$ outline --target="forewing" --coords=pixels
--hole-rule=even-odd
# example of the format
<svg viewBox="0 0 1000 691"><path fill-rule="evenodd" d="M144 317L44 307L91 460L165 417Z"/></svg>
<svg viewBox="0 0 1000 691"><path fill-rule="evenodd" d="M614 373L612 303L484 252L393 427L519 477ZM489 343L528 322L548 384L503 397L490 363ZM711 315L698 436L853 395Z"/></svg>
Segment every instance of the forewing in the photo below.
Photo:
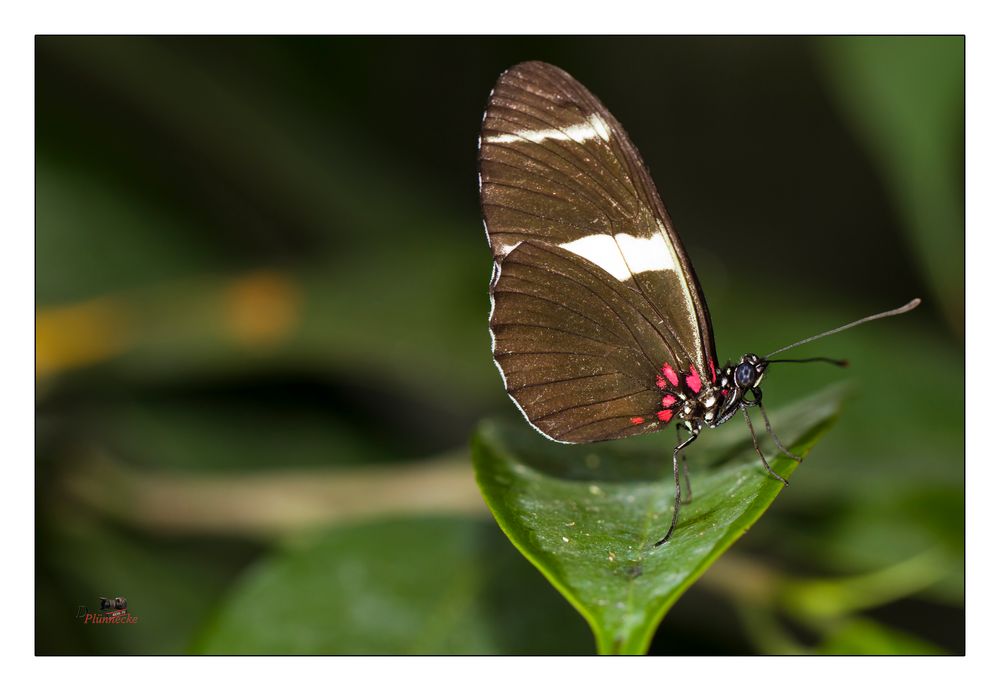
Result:
<svg viewBox="0 0 1000 691"><path fill-rule="evenodd" d="M670 362L682 370L693 364L703 382L709 380L715 355L710 319L697 279L639 154L618 121L586 88L560 69L541 62L529 62L515 66L501 76L491 94L483 123L480 144L480 190L484 219L495 262L500 263L520 243L528 240L560 248L594 263L623 286L640 294L662 325Z"/></svg>

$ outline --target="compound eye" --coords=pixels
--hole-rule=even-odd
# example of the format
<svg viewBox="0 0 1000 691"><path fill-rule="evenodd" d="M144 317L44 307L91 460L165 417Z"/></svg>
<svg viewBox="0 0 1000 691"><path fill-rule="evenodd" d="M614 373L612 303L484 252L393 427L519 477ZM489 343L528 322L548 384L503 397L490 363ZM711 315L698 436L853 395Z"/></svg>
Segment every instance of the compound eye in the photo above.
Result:
<svg viewBox="0 0 1000 691"><path fill-rule="evenodd" d="M751 386L756 376L756 372L754 367L747 363L742 363L736 368L735 375L735 380L738 386L745 388Z"/></svg>

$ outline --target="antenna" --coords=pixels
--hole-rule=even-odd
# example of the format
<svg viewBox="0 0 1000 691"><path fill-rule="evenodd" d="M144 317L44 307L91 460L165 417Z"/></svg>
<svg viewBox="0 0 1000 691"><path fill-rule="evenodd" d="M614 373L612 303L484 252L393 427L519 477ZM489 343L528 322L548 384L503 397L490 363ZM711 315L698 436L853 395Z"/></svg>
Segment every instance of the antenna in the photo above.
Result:
<svg viewBox="0 0 1000 691"><path fill-rule="evenodd" d="M900 307L889 311L868 316L858 320L822 333L807 338L781 348L767 355L765 359L769 360L774 355L815 340L849 329L867 322L898 315L911 311L919 305L921 301L918 297Z"/></svg>
<svg viewBox="0 0 1000 691"><path fill-rule="evenodd" d="M768 364L781 363L798 363L823 362L840 367L848 367L849 363L847 359L837 359L826 357L809 357L811 358L790 359L767 360Z"/></svg>

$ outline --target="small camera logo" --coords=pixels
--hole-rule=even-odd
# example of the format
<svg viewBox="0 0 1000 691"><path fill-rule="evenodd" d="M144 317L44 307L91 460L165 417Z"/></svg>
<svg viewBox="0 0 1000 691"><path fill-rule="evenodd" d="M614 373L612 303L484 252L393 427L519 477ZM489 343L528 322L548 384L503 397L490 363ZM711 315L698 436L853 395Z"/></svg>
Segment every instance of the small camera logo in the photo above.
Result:
<svg viewBox="0 0 1000 691"><path fill-rule="evenodd" d="M91 612L87 606L81 605L77 608L76 618L84 624L136 624L139 618L128 611L127 598L120 596L110 597L98 596L99 608L97 612Z"/></svg>

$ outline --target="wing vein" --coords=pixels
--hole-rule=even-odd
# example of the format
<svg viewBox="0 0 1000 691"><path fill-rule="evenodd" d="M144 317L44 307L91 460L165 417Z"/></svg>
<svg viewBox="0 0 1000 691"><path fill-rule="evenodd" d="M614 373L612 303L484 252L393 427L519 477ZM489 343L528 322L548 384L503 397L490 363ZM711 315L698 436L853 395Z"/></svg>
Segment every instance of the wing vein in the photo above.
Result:
<svg viewBox="0 0 1000 691"><path fill-rule="evenodd" d="M633 308L654 331L659 336L661 341L674 359L677 364L681 364L673 347L663 338L663 334L647 316L639 308ZM576 281L580 285L596 296L615 313L618 318L626 327L635 342L641 349L642 345L628 324L629 324L617 310L601 296L590 288ZM606 276L611 277L604 270L588 261L584 260L579 263L580 268L594 276L600 278L590 267L592 266ZM536 247L541 251L546 252L554 256L559 257L560 256L542 244L532 245ZM643 351L644 355L651 364L655 372L660 367ZM575 281L572 277L566 275L561 272L555 271L553 272ZM647 305L649 302L648 298L641 293ZM676 343L684 351L683 345ZM633 292L638 292L633 289Z"/></svg>
<svg viewBox="0 0 1000 691"><path fill-rule="evenodd" d="M569 411L600 404L606 404L625 399L647 391L647 389L641 389L611 398L569 406L535 418L535 422L539 422ZM624 417L619 415L605 419L612 419L615 417ZM589 421L596 422L600 420Z"/></svg>
<svg viewBox="0 0 1000 691"><path fill-rule="evenodd" d="M561 132L567 138L563 141L567 146L535 142L525 138L518 132L509 132L529 143L542 148L548 152L564 160L576 169L586 174L601 188L606 198L626 220L632 217L624 211L624 201L611 191L607 185L608 179L618 185L630 198L637 199L632 181L628 180L628 186L622 184L619 175L615 175L604 162L593 158L595 165L586 165L592 162L590 157L580 155L577 149L581 149L586 153L590 151L585 146L577 141L561 126L541 116L494 102L491 107L515 112L533 119L547 128ZM493 114L492 117L515 125L520 124ZM599 179L590 171L595 169L606 174ZM598 145L599 149L608 149L614 157L614 151L606 145ZM629 187L633 187L632 194L629 194ZM570 160L567 155L576 161Z"/></svg>

